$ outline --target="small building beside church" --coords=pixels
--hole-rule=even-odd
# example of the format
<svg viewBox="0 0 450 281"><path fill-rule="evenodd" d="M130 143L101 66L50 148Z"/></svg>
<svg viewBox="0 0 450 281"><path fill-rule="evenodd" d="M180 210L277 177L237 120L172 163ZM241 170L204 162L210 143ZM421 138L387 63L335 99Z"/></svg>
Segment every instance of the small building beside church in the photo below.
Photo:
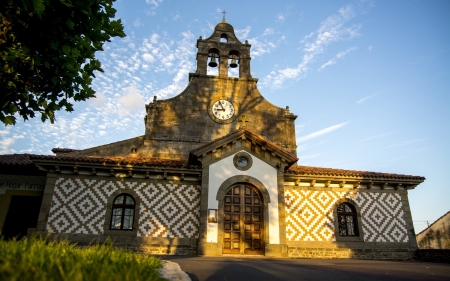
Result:
<svg viewBox="0 0 450 281"><path fill-rule="evenodd" d="M235 255L261 255L273 257L348 258L375 259L411 259L417 246L408 199L408 192L424 181L425 177L373 172L301 166L296 153L295 120L297 116L288 109L279 107L264 99L257 87L258 79L251 76L251 45L238 39L232 26L224 21L218 24L209 38L197 40L197 69L188 75L189 82L185 90L175 97L146 103L145 134L134 138L81 150L56 148L53 155L36 155L26 154L0 155L0 228L9 235L34 231L83 244L112 239L115 245L146 253L218 256ZM18 224L20 213L25 211L31 222ZM207 75L207 66L218 68L217 75ZM229 68L236 68L240 77L229 77Z"/></svg>
<svg viewBox="0 0 450 281"><path fill-rule="evenodd" d="M419 248L422 249L450 249L450 211L439 218L425 229L418 234L416 236Z"/></svg>

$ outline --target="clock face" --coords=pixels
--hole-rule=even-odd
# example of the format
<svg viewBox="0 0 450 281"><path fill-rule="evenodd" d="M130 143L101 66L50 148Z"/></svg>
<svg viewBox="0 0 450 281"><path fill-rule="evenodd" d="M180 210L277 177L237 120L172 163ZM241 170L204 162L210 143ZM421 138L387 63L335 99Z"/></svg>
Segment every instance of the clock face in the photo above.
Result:
<svg viewBox="0 0 450 281"><path fill-rule="evenodd" d="M212 113L217 119L221 120L225 120L229 119L234 116L235 111L234 107L232 103L226 100L217 100L212 106Z"/></svg>

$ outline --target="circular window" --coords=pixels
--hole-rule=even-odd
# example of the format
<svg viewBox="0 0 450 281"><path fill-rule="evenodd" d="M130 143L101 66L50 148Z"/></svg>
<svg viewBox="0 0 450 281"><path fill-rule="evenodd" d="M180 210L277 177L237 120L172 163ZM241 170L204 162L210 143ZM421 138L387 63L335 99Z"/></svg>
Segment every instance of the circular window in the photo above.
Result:
<svg viewBox="0 0 450 281"><path fill-rule="evenodd" d="M237 165L241 167L246 167L248 164L248 160L245 156L241 156L237 158Z"/></svg>
<svg viewBox="0 0 450 281"><path fill-rule="evenodd" d="M248 170L252 165L252 158L249 153L243 152L238 152L234 157L233 161L236 168L243 171L244 170Z"/></svg>

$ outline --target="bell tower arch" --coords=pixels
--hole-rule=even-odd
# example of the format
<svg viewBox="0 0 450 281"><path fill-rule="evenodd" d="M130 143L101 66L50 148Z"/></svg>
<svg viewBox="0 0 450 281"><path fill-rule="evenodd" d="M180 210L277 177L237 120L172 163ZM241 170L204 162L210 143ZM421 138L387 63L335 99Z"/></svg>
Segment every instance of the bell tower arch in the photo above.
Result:
<svg viewBox="0 0 450 281"><path fill-rule="evenodd" d="M238 40L234 32L234 28L223 19L221 23L217 24L212 35L208 38L204 39L201 36L197 41L197 45L198 50L197 55L197 64L196 73L206 75L208 65L211 67L219 67L218 75L219 77L228 78L228 68L235 68L239 66L239 78L251 78L250 69L250 50L251 46L246 40L244 44Z"/></svg>

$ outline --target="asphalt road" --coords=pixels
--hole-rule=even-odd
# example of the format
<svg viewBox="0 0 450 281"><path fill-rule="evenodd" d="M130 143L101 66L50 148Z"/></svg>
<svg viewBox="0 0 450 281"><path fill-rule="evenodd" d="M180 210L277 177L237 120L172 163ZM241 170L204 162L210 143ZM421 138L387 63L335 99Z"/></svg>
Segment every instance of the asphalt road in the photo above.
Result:
<svg viewBox="0 0 450 281"><path fill-rule="evenodd" d="M255 280L259 281L272 280L276 281L287 280L330 280L334 281L343 280L381 280L385 281L414 280L450 280L450 264L415 262L376 261L366 260L343 260L289 259L257 258L223 257L197 257L165 256L161 258L178 263L183 271L187 272L191 276L192 280L207 281L223 280L232 281L250 281Z"/></svg>

